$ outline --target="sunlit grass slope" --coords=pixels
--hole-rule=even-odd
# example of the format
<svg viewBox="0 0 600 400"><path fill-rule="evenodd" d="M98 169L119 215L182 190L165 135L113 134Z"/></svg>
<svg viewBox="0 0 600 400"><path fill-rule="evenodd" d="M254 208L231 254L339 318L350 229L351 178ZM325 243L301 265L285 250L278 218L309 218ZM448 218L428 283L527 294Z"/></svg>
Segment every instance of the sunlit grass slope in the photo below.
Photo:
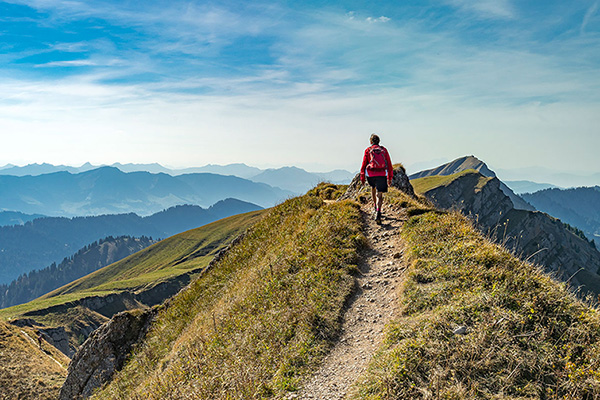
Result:
<svg viewBox="0 0 600 400"><path fill-rule="evenodd" d="M385 343L356 390L355 399L600 399L600 319L598 311L577 300L566 288L566 284L557 282L533 265L520 261L502 248L486 239L466 218L457 213L427 212L408 219L402 230L411 264L400 292L401 313L387 329ZM466 335L453 333L458 326L466 326Z"/></svg>
<svg viewBox="0 0 600 400"><path fill-rule="evenodd" d="M446 186L459 178L465 176L471 176L478 181L475 187L480 187L493 178L488 178L481 175L475 170L471 169L450 175L436 175L410 180L416 193L423 194L431 190L442 186Z"/></svg>
<svg viewBox="0 0 600 400"><path fill-rule="evenodd" d="M0 321L0 399L57 399L58 393L66 375L66 368L69 362L68 358L46 342L42 342L42 350L38 345L36 332L29 328L20 328Z"/></svg>
<svg viewBox="0 0 600 400"><path fill-rule="evenodd" d="M28 311L37 310L91 296L146 289L166 280L206 266L219 250L225 247L236 237L259 219L264 210L229 217L195 229L173 236L118 262L112 264L62 287L26 304L0 310L0 317L7 318L18 316Z"/></svg>
<svg viewBox="0 0 600 400"><path fill-rule="evenodd" d="M164 306L144 342L111 384L95 397L101 399L232 399L268 398L296 388L300 378L317 366L339 331L343 305L355 285L352 274L356 269L358 248L364 245L357 203L348 201L325 204L321 197L327 198L335 191L331 185L325 185L304 196L289 200L270 210L264 218L250 229L246 237L209 271L194 281L190 287Z"/></svg>

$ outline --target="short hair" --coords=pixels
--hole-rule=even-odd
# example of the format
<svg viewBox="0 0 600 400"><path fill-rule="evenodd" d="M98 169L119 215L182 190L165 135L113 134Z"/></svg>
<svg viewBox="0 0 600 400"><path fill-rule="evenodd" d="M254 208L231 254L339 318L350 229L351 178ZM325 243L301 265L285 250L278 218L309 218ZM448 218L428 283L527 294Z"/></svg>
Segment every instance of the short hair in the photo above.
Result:
<svg viewBox="0 0 600 400"><path fill-rule="evenodd" d="M373 145L378 145L380 143L380 139L378 135L374 134L373 133L370 137L370 143Z"/></svg>

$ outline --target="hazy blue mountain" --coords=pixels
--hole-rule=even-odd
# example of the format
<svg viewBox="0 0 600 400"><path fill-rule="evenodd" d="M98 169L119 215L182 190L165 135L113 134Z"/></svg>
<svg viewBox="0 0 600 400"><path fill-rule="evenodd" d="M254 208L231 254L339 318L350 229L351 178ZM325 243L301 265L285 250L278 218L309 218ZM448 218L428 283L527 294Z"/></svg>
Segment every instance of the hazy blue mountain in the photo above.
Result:
<svg viewBox="0 0 600 400"><path fill-rule="evenodd" d="M114 163L110 165L93 165L88 162L79 167L68 166L64 165L40 164L31 164L24 166L17 166L10 164L0 167L0 175L11 175L15 176L38 175L64 171L76 174L107 166L116 168L124 172L148 172L156 174L161 173L165 173L171 175L178 175L196 173L210 173L222 175L231 175L247 179L256 176L266 170L255 167L249 166L243 163L235 163L224 165L208 164L200 167L180 168L169 168L157 163L143 164L129 163L125 164L119 163ZM323 172L311 172L311 173L332 181L340 181L351 180L355 174L345 170L338 169L333 171Z"/></svg>
<svg viewBox="0 0 600 400"><path fill-rule="evenodd" d="M173 170L173 173L177 175L187 173L201 173L205 172L223 175L231 175L243 178L248 179L261 173L264 170L254 167L252 167L242 163L233 163L235 164L219 165L210 164L200 167L189 168L177 170Z"/></svg>
<svg viewBox="0 0 600 400"><path fill-rule="evenodd" d="M352 180L356 174L356 172L353 173L346 170L340 169L328 172L312 173L319 176L322 181L325 181L338 184L349 184Z"/></svg>
<svg viewBox="0 0 600 400"><path fill-rule="evenodd" d="M296 167L282 167L284 168L273 169L269 169L251 178L252 181L256 182L260 182L285 189L293 192L297 194L303 193L318 184L322 179L318 176Z"/></svg>
<svg viewBox="0 0 600 400"><path fill-rule="evenodd" d="M455 160L439 166L435 168L416 173L409 176L410 180L436 175L442 175L446 176L451 175L471 169L477 171L486 177L497 177L494 171L493 171L482 161L472 155L459 158ZM516 209L523 210L534 211L535 208L513 192L504 182L500 181L500 188L504 194L508 196Z"/></svg>
<svg viewBox="0 0 600 400"><path fill-rule="evenodd" d="M52 216L81 216L135 212L140 215L148 215L179 204L194 204L206 207L224 198L236 198L268 208L293 194L278 188L232 176L225 176L207 173L173 176L162 173L135 172L125 173L114 167L103 167L76 174L65 172L23 177L0 175L0 209Z"/></svg>
<svg viewBox="0 0 600 400"><path fill-rule="evenodd" d="M12 165L0 169L0 175L25 176L29 175L34 176L58 172L68 172L76 174L98 168L88 163L85 164L80 167L74 167L63 165L56 166L48 163L41 164L31 164L21 167Z"/></svg>
<svg viewBox="0 0 600 400"><path fill-rule="evenodd" d="M297 194L302 194L309 190L322 181L328 181L334 183L349 184L355 175L345 170L338 170L322 173L313 173L297 167L283 167L276 169L268 169L250 179L256 182L260 182L291 191Z"/></svg>
<svg viewBox="0 0 600 400"><path fill-rule="evenodd" d="M257 205L233 199L226 199L215 204L207 209L191 205L176 206L147 217L141 217L133 213L70 218L56 217L48 217L33 220L22 225L0 227L0 284L8 283L22 274L57 262L74 253L86 245L102 238L110 236L116 237L125 235L139 237L165 238L184 231L233 215L260 209Z"/></svg>
<svg viewBox="0 0 600 400"><path fill-rule="evenodd" d="M38 214L25 214L20 212L6 211L0 211L0 226L13 225L22 225L27 222L35 219L44 217L44 215Z"/></svg>
<svg viewBox="0 0 600 400"><path fill-rule="evenodd" d="M29 272L20 276L8 285L0 285L0 309L27 302L66 284L135 253L156 242L148 237L135 238L128 236L122 236L116 238L110 237L102 239L84 247L73 255L64 259L58 265L54 263L46 268Z"/></svg>
<svg viewBox="0 0 600 400"><path fill-rule="evenodd" d="M129 163L127 164L116 163L109 165L126 173L131 172L149 172L155 174L161 173L165 173L171 175L175 175L174 171L161 165L157 163L145 164L137 164Z"/></svg>
<svg viewBox="0 0 600 400"><path fill-rule="evenodd" d="M501 178L508 181L525 180L529 180L537 182L546 182L564 188L569 188L600 185L600 173L593 171L567 172L557 169L553 169L538 167L527 167L529 168L509 169L497 169L496 171Z"/></svg>
<svg viewBox="0 0 600 400"><path fill-rule="evenodd" d="M525 180L520 180L516 181L504 181L504 183L512 189L516 193L520 195L524 193L531 193L546 189L553 188L557 188L557 186L547 183L539 183L531 181Z"/></svg>
<svg viewBox="0 0 600 400"><path fill-rule="evenodd" d="M596 243L600 243L600 186L593 187L584 187L569 189L547 189L532 193L522 195L526 200L535 206L538 210L543 211L573 226L582 230L588 238L594 239Z"/></svg>

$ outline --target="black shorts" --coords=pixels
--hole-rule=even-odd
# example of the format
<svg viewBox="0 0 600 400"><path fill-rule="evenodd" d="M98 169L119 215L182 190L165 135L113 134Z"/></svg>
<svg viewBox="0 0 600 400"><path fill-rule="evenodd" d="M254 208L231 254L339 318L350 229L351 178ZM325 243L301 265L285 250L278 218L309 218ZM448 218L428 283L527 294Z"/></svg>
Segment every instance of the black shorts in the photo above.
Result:
<svg viewBox="0 0 600 400"><path fill-rule="evenodd" d="M376 188L378 192L382 192L383 193L388 191L387 176L377 176L373 177L367 177L367 180L370 186Z"/></svg>

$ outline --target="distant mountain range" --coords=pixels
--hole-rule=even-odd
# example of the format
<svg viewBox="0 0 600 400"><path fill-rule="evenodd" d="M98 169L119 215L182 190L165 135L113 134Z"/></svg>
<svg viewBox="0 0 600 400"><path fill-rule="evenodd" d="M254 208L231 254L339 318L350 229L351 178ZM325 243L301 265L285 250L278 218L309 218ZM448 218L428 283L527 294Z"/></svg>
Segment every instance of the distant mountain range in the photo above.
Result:
<svg viewBox="0 0 600 400"><path fill-rule="evenodd" d="M121 236L125 235L137 237L145 236L155 238L164 238L233 215L261 209L258 205L234 199L228 199L219 202L207 209L196 206L177 206L146 217L141 217L133 213L71 218L46 217L27 222L23 225L0 227L0 284L7 284L20 275L49 265L73 254L90 243L109 236Z"/></svg>
<svg viewBox="0 0 600 400"><path fill-rule="evenodd" d="M553 188L558 188L558 186L547 183L541 183L525 180L521 180L517 181L504 181L504 183L512 189L515 193L520 195L524 193L531 193L536 192L542 190Z"/></svg>
<svg viewBox="0 0 600 400"><path fill-rule="evenodd" d="M584 171L576 173L570 172L565 172L562 170L537 167L528 167L530 168L508 169L495 168L495 170L499 177L505 182L509 181L526 180L537 182L545 182L560 187L569 188L585 186L593 186L600 185L600 173L596 172L590 172Z"/></svg>
<svg viewBox="0 0 600 400"><path fill-rule="evenodd" d="M41 214L49 216L85 216L106 214L133 213L141 215L149 215L176 205L191 204L207 207L225 198L235 198L265 207L269 207L293 195L293 193L261 183L251 181L233 176L226 176L208 173L187 174L172 176L164 173L134 172L126 173L114 167L104 167L75 174L66 171L34 176L18 176L0 175L0 211L17 211L28 214Z"/></svg>
<svg viewBox="0 0 600 400"><path fill-rule="evenodd" d="M328 172L309 172L297 167L284 167L276 169L261 169L241 163L222 165L209 164L205 166L181 169L171 169L156 163L150 164L126 164L116 163L109 166L126 173L137 172L149 172L153 174L163 173L173 176L188 174L207 173L237 177L263 183L299 194L303 194L321 181L326 181L334 183L345 184L350 182L354 174L348 171L340 169ZM79 167L74 167L62 165L45 164L30 164L22 167L11 165L0 166L0 175L23 176L29 175L34 176L58 172L68 172L72 174L79 174L107 166L97 166L87 163Z"/></svg>
<svg viewBox="0 0 600 400"><path fill-rule="evenodd" d="M44 215L38 214L25 214L20 212L10 211L0 211L0 226L13 225L22 225L27 222L39 218L45 217Z"/></svg>
<svg viewBox="0 0 600 400"><path fill-rule="evenodd" d="M561 220L582 230L589 239L594 239L597 244L600 244L600 186L593 187L583 187L571 189L560 189L556 188L539 191L533 193L523 194L522 197L535 206L538 210L543 211Z"/></svg>
<svg viewBox="0 0 600 400"><path fill-rule="evenodd" d="M469 170L473 170L477 171L486 177L496 177L495 172L490 169L484 162L471 155L459 158L455 160L432 169L427 170L416 173L409 176L410 180L438 175L443 176L447 176L462 172ZM513 192L507 185L500 181L500 188L504 194L508 196L516 209L534 211L535 208Z"/></svg>

